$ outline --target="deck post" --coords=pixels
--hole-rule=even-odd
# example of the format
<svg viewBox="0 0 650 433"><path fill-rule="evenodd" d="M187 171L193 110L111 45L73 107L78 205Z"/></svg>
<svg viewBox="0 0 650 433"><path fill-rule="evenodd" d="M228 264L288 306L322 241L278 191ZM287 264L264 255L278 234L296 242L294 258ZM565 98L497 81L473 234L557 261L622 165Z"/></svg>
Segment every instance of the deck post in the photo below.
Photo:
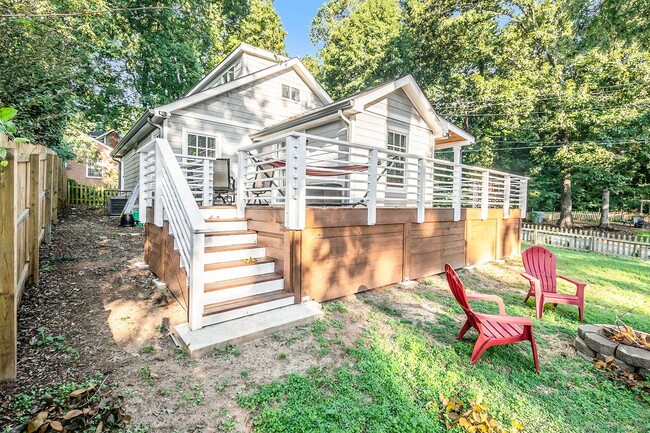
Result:
<svg viewBox="0 0 650 433"><path fill-rule="evenodd" d="M368 182L368 199L367 206L368 218L367 225L376 225L377 192L378 170L378 149L371 149L369 152Z"/></svg>
<svg viewBox="0 0 650 433"><path fill-rule="evenodd" d="M189 279L189 326L192 331L203 328L204 290L204 262L203 258L205 241L203 233L192 233L192 239L190 272Z"/></svg>
<svg viewBox="0 0 650 433"><path fill-rule="evenodd" d="M454 221L459 221L461 218L461 203L462 179L461 150L460 146L454 146L454 157L453 180L453 186L452 193L453 191L452 201Z"/></svg>
<svg viewBox="0 0 650 433"><path fill-rule="evenodd" d="M511 176L507 173L504 178L504 185L503 208L503 219L509 219L510 213L510 196L511 180Z"/></svg>
<svg viewBox="0 0 650 433"><path fill-rule="evenodd" d="M423 223L425 219L426 191L427 191L426 184L426 175L427 163L424 158L418 158L418 173L417 196L417 223Z"/></svg>
<svg viewBox="0 0 650 433"><path fill-rule="evenodd" d="M202 195L203 201L203 206L212 206L212 201L210 183L211 178L210 173L211 164L211 160L205 159L203 162L203 197Z"/></svg>
<svg viewBox="0 0 650 433"><path fill-rule="evenodd" d="M154 192L154 224L158 227L163 227L163 206L162 187L161 180L162 176L161 167L163 166L162 161L163 156L157 141L154 146L155 152L155 159Z"/></svg>
<svg viewBox="0 0 650 433"><path fill-rule="evenodd" d="M286 137L286 181L285 224L286 228L293 230L302 230L305 225L306 199L306 135L292 135Z"/></svg>
<svg viewBox="0 0 650 433"><path fill-rule="evenodd" d="M237 214L237 218L245 218L246 198L246 155L244 151L238 151L238 173L237 177L236 198Z"/></svg>
<svg viewBox="0 0 650 433"><path fill-rule="evenodd" d="M488 170L484 170L482 174L481 195L481 219L484 220L488 219L489 195L489 174L490 174Z"/></svg>
<svg viewBox="0 0 650 433"><path fill-rule="evenodd" d="M525 219L526 217L527 201L527 179L523 177L520 181L520 200L519 200L521 215L521 219Z"/></svg>

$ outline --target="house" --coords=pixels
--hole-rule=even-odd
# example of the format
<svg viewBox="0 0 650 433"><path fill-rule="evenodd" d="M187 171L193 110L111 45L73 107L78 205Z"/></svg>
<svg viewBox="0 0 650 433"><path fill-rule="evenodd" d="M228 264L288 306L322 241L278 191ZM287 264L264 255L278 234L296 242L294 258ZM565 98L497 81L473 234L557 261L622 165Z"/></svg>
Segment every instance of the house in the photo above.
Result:
<svg viewBox="0 0 650 433"><path fill-rule="evenodd" d="M242 44L180 100L148 110L119 142L112 155L120 160L121 185L128 190L140 185L139 213L146 216L145 257L151 268L188 308L188 323L175 326L175 333L194 355L213 347L307 320L320 314L317 302L441 272L446 261L458 268L519 253L521 218L525 215L527 178L460 163L461 148L474 142L473 136L438 115L410 74L339 101L334 101L300 61ZM224 168L235 181L235 206L229 206L221 193ZM453 147L454 161L435 159L437 150Z"/></svg>
<svg viewBox="0 0 650 433"><path fill-rule="evenodd" d="M112 159L111 154L119 139L118 134L113 130L103 133L95 133L83 134L75 143L74 149L77 157L66 162L66 170L68 179L72 179L79 184L108 188L117 188L118 174L118 163Z"/></svg>

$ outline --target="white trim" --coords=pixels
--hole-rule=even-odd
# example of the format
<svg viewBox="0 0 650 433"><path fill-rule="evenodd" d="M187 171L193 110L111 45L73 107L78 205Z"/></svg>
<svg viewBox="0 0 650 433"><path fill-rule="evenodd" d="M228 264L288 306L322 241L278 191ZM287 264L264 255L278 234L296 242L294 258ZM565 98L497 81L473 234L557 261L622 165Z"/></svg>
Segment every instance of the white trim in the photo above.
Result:
<svg viewBox="0 0 650 433"><path fill-rule="evenodd" d="M190 96L202 90L206 84L210 82L217 76L223 72L229 65L231 61L235 60L240 54L249 54L249 55L267 60L279 62L285 62L289 60L287 56L278 55L269 51L244 43L242 43L237 47L221 62L210 72L195 86L186 94L186 97Z"/></svg>
<svg viewBox="0 0 650 433"><path fill-rule="evenodd" d="M328 103L332 101L328 94L324 90L316 81L299 59L295 58L286 62L264 69L229 82L186 97L165 105L160 106L153 109L154 116L161 118L166 118L169 114L222 94L236 89L242 86L267 77L293 68L317 96ZM307 75L313 79L313 81L304 79ZM315 82L318 87L313 87Z"/></svg>
<svg viewBox="0 0 650 433"><path fill-rule="evenodd" d="M263 126L257 126L243 123L232 120L219 117L201 114L183 110L177 110L174 114L179 116L192 118L194 119L208 121L208 122L224 124L230 126L238 127L254 131L251 133L257 132L263 129Z"/></svg>
<svg viewBox="0 0 650 433"><path fill-rule="evenodd" d="M85 163L85 177L91 179L102 179L103 177L103 170L99 165L95 164L93 164L94 168L100 172L101 174L98 176L92 176L88 174L89 165L89 161L91 161L92 162L90 158L86 158Z"/></svg>
<svg viewBox="0 0 650 433"><path fill-rule="evenodd" d="M396 127L396 129L391 130L391 126L387 121L385 139L386 146L386 150L390 150L394 152L400 152L406 155L408 152L410 141L410 134L402 131L398 131L399 126ZM400 135L405 137L405 145L403 150L389 149L388 141L388 137L391 133L396 135ZM386 185L386 192L404 192L408 186L407 182L410 179L406 178L401 180L402 182L401 186L392 186ZM407 167L407 159L404 155L402 160L404 165L404 169L408 168ZM390 176L388 172L390 169L386 173L386 181L387 183ZM402 176L406 177L406 173L402 173Z"/></svg>
<svg viewBox="0 0 650 433"><path fill-rule="evenodd" d="M198 129L183 126L181 129L182 139L182 155L188 155L188 134L194 134L192 135L202 136L215 139L215 158L221 158L222 152L222 134L218 133L213 133Z"/></svg>

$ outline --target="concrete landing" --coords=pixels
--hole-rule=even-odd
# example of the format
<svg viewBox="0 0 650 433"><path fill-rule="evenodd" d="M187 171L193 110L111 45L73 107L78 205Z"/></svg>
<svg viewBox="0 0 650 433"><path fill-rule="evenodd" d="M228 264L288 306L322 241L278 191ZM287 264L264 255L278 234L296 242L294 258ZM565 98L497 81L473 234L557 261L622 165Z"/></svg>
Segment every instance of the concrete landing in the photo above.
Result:
<svg viewBox="0 0 650 433"><path fill-rule="evenodd" d="M196 357L211 353L215 348L231 344L238 344L268 335L278 331L302 324L318 318L323 314L319 303L311 301L275 309L206 327L192 332L186 323L175 326L173 330L174 335L178 341L188 352L191 356Z"/></svg>

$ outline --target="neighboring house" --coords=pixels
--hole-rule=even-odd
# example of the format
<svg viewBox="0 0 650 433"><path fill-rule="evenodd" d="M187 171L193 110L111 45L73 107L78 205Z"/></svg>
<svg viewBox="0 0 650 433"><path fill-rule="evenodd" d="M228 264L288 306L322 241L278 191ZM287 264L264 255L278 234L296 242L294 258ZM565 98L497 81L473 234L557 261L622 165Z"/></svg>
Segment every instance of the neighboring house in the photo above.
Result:
<svg viewBox="0 0 650 433"><path fill-rule="evenodd" d="M173 329L191 353L201 353L214 346L287 326L321 314L313 303L442 272L446 261L459 268L519 253L521 220L526 208L526 178L461 164L461 147L475 142L469 133L439 117L411 75L379 85L343 100L333 101L301 61L242 44L191 90L184 98L147 111L119 142L111 155L120 159L120 183L127 191L140 184L139 208L146 225L145 257L150 269L166 283L188 312L188 322ZM236 207L219 203L216 185L225 161L236 181ZM438 149L453 148L454 162L434 159Z"/></svg>
<svg viewBox="0 0 650 433"><path fill-rule="evenodd" d="M86 134L77 141L76 148L77 158L66 162L67 175L68 179L72 179L80 184L108 188L117 188L117 180L118 163L110 156L120 137L112 130L106 133L99 134L95 137L90 134Z"/></svg>

